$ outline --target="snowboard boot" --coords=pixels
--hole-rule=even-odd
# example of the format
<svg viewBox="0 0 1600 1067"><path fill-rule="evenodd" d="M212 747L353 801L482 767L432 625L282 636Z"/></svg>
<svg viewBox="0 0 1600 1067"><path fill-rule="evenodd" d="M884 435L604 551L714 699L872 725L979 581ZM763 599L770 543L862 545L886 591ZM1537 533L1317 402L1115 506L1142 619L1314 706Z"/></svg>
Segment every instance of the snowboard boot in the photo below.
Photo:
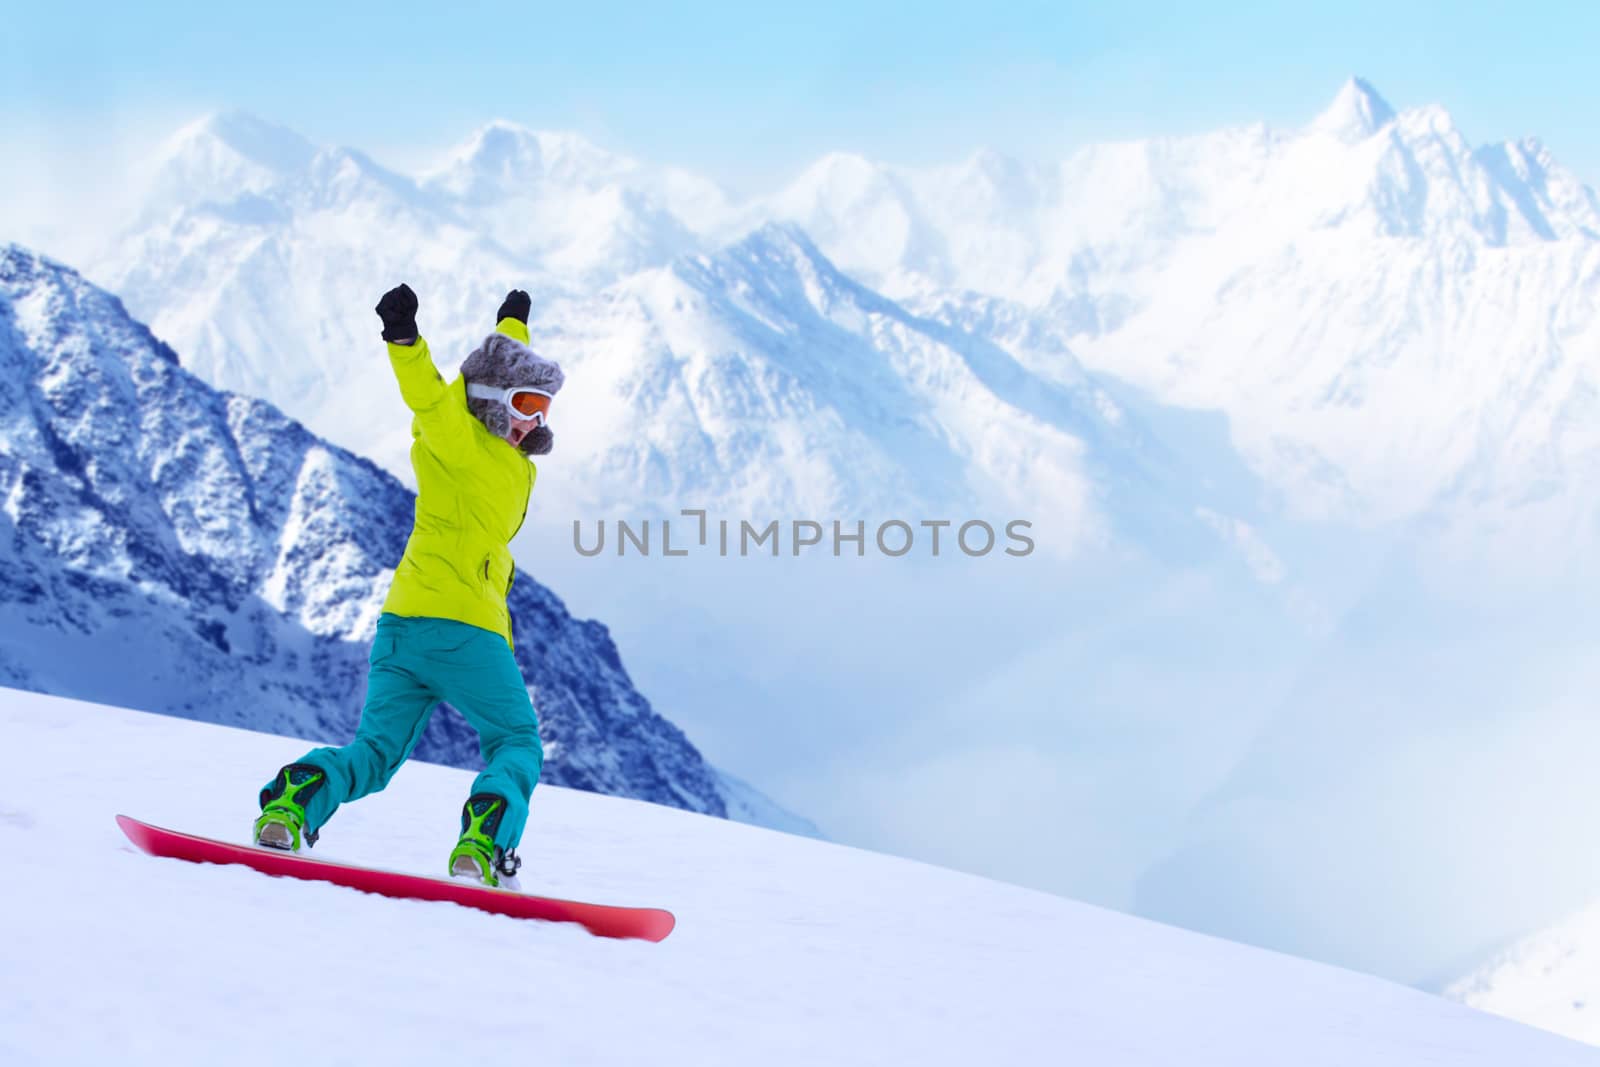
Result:
<svg viewBox="0 0 1600 1067"><path fill-rule="evenodd" d="M461 837L450 855L449 870L452 877L473 878L488 886L514 890L520 888L516 875L522 863L513 850L505 850L494 842L494 838L507 807L505 799L495 794L475 794L463 805Z"/></svg>
<svg viewBox="0 0 1600 1067"><path fill-rule="evenodd" d="M319 831L302 834L306 819L305 805L326 783L326 773L312 764L296 763L282 767L271 784L260 792L261 815L254 824L254 840L257 845L288 851L298 851L303 839L308 848L314 846L319 836Z"/></svg>

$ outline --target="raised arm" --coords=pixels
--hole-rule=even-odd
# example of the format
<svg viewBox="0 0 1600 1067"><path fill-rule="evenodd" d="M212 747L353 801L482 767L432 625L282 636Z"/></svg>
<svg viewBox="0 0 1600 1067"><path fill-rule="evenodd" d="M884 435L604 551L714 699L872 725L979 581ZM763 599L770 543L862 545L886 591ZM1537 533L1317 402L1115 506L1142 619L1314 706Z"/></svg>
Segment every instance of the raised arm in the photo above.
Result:
<svg viewBox="0 0 1600 1067"><path fill-rule="evenodd" d="M386 341L390 361L404 401L417 416L418 426L431 443L441 446L465 433L470 425L470 416L461 400L452 396L431 358L427 342L419 336L416 323L417 297L407 284L401 284L384 294L375 309L383 322L382 338Z"/></svg>
<svg viewBox="0 0 1600 1067"><path fill-rule="evenodd" d="M496 313L497 326L496 331L525 345L530 343L528 320L531 310L531 296L526 290L511 290Z"/></svg>

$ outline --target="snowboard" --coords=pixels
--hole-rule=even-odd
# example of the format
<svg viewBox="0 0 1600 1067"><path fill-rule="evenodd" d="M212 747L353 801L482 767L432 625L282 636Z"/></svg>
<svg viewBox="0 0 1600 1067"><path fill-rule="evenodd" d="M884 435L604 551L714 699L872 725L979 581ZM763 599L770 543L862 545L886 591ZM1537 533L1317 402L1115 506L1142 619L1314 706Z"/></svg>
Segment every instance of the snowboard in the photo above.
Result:
<svg viewBox="0 0 1600 1067"><path fill-rule="evenodd" d="M597 936L661 941L674 929L675 917L662 909L612 906L536 896L453 879L414 875L307 857L298 854L248 845L241 845L165 829L119 814L116 822L133 844L148 854L202 863L241 864L269 875L320 881L395 898L449 902L508 917L578 923Z"/></svg>

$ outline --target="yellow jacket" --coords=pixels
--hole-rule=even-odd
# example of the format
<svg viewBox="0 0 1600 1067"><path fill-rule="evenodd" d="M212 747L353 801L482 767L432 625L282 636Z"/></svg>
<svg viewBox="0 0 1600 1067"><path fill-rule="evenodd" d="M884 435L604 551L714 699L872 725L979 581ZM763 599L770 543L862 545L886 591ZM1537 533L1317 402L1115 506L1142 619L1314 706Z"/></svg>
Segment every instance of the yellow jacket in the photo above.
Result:
<svg viewBox="0 0 1600 1067"><path fill-rule="evenodd" d="M508 543L523 523L537 468L521 450L493 434L467 408L464 380L459 375L447 385L432 361L427 342L420 337L411 345L388 344L388 354L405 403L414 413L410 456L418 486L413 529L382 610L396 615L452 619L501 634L511 646L512 634L506 600L515 574ZM528 330L521 321L507 317L496 330L527 345Z"/></svg>

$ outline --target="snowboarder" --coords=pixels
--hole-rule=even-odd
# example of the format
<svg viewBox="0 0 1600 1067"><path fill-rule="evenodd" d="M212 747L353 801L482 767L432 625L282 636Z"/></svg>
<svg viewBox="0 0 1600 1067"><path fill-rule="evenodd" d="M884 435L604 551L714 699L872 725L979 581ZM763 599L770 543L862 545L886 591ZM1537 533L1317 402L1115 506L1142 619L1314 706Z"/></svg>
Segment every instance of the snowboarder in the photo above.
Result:
<svg viewBox="0 0 1600 1067"><path fill-rule="evenodd" d="M436 703L448 700L478 732L485 764L462 810L460 839L449 856L449 873L510 886L520 862L515 853L544 760L537 716L514 654L507 602L515 567L507 544L523 523L537 468L526 456L548 454L552 445L548 407L565 380L561 368L529 347L530 294L519 289L508 293L497 314L497 328L465 359L459 376L446 385L416 327L417 296L404 284L385 293L375 308L402 398L413 414L411 457L418 485L414 525L383 607L369 659L368 691L355 738L343 748L320 747L280 769L259 794L261 813L253 829L256 844L296 852L303 840L309 847L339 805L382 789L412 751Z"/></svg>

